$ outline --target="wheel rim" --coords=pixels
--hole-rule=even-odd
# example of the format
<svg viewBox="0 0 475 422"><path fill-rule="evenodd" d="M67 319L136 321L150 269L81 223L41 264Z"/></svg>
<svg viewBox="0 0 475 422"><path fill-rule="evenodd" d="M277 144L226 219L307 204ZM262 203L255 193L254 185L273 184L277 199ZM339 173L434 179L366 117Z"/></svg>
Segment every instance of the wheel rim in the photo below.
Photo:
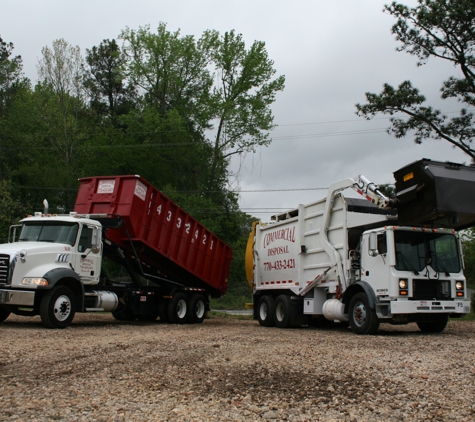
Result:
<svg viewBox="0 0 475 422"><path fill-rule="evenodd" d="M177 316L181 319L185 317L186 316L187 308L186 301L183 299L182 299L178 301L176 310L177 312Z"/></svg>
<svg viewBox="0 0 475 422"><path fill-rule="evenodd" d="M260 318L263 321L267 319L268 313L268 308L266 303L262 303L259 310Z"/></svg>
<svg viewBox="0 0 475 422"><path fill-rule="evenodd" d="M356 326L361 327L363 326L366 320L366 308L364 304L360 302L358 302L355 306L353 312L353 319Z"/></svg>
<svg viewBox="0 0 475 422"><path fill-rule="evenodd" d="M195 314L197 318L201 318L204 316L205 312L205 307L204 302L200 300L200 301L197 302L195 309Z"/></svg>
<svg viewBox="0 0 475 422"><path fill-rule="evenodd" d="M276 307L276 319L280 322L282 322L284 318L285 314L284 313L284 308L282 303L278 303Z"/></svg>
<svg viewBox="0 0 475 422"><path fill-rule="evenodd" d="M56 300L54 304L54 308L53 309L55 318L59 321L64 321L70 316L71 310L71 301L69 297L65 295L60 295Z"/></svg>

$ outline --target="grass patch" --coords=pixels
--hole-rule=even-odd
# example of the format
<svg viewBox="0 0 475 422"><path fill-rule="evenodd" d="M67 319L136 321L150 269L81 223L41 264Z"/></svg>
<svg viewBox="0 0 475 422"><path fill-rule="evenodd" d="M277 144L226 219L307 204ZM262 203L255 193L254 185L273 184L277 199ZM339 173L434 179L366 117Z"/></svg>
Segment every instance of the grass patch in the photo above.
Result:
<svg viewBox="0 0 475 422"><path fill-rule="evenodd" d="M252 302L252 294L250 290L249 286L246 281L234 282L230 284L229 288L227 293L218 299L211 299L211 309L216 310L240 310L245 309L245 304Z"/></svg>
<svg viewBox="0 0 475 422"><path fill-rule="evenodd" d="M252 297L244 296L230 296L226 295L221 298L217 299L211 299L211 308L214 310L238 310L245 309L245 304L251 302L252 302Z"/></svg>
<svg viewBox="0 0 475 422"><path fill-rule="evenodd" d="M213 319L222 319L243 320L252 320L252 315L248 314L234 314L223 311L216 310L212 310L210 313L210 318Z"/></svg>

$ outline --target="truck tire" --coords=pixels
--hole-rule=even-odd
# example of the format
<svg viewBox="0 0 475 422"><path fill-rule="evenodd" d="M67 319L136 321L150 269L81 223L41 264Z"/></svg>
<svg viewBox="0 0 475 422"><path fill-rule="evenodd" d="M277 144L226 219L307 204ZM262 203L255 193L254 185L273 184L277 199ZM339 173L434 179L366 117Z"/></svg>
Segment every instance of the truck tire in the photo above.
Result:
<svg viewBox="0 0 475 422"><path fill-rule="evenodd" d="M275 301L273 297L269 295L264 295L260 297L258 302L257 317L258 321L261 326L270 327L275 326L274 316L275 312Z"/></svg>
<svg viewBox="0 0 475 422"><path fill-rule="evenodd" d="M446 328L448 321L448 317L447 315L443 315L439 320L435 321L427 321L417 322L417 324L419 328L422 332L431 333L438 333L442 332Z"/></svg>
<svg viewBox="0 0 475 422"><path fill-rule="evenodd" d="M189 308L188 300L186 294L179 292L172 297L169 302L168 307L168 318L170 323L177 324L183 324L187 322L188 306Z"/></svg>
<svg viewBox="0 0 475 422"><path fill-rule="evenodd" d="M204 321L206 313L206 302L204 296L201 294L196 294L191 297L188 312L189 310L188 322L193 324L197 323L201 323Z"/></svg>
<svg viewBox="0 0 475 422"><path fill-rule="evenodd" d="M40 315L43 325L47 328L65 328L71 324L75 314L75 300L73 292L69 287L63 286L57 286L46 293L42 299L40 305Z"/></svg>
<svg viewBox="0 0 475 422"><path fill-rule="evenodd" d="M4 309L5 308L0 307L0 322L2 322L6 320L9 316L11 312Z"/></svg>
<svg viewBox="0 0 475 422"><path fill-rule="evenodd" d="M275 325L279 328L289 328L291 325L291 316L290 297L287 295L280 295L275 299L274 314L274 319Z"/></svg>
<svg viewBox="0 0 475 422"><path fill-rule="evenodd" d="M349 311L348 315L351 328L357 334L375 334L379 327L379 320L374 310L370 307L368 298L365 293L360 292L354 295L350 301L349 306Z"/></svg>

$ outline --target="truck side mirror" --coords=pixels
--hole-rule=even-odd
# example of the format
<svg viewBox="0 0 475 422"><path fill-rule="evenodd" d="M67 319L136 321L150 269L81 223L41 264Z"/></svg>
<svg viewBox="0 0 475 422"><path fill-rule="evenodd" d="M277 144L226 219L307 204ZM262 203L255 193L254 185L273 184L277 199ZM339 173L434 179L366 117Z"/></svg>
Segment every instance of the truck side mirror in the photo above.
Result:
<svg viewBox="0 0 475 422"><path fill-rule="evenodd" d="M369 252L368 252L370 256L376 256L378 255L377 242L377 235L375 232L371 232L369 236Z"/></svg>
<svg viewBox="0 0 475 422"><path fill-rule="evenodd" d="M95 254L99 253L100 252L100 248L99 231L97 227L94 227L92 231L91 247L91 251Z"/></svg>

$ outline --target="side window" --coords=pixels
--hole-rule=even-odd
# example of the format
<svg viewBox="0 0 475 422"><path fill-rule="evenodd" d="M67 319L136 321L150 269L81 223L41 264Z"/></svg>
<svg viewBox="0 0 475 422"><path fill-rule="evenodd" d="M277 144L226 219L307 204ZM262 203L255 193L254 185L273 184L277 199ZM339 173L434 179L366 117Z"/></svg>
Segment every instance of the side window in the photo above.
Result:
<svg viewBox="0 0 475 422"><path fill-rule="evenodd" d="M382 233L384 234L378 234L377 237L377 249L379 254L387 254L387 248L386 233Z"/></svg>
<svg viewBox="0 0 475 422"><path fill-rule="evenodd" d="M78 246L78 250L79 252L83 252L87 249L92 247L92 237L93 231L92 229L87 227L83 227L81 233Z"/></svg>

